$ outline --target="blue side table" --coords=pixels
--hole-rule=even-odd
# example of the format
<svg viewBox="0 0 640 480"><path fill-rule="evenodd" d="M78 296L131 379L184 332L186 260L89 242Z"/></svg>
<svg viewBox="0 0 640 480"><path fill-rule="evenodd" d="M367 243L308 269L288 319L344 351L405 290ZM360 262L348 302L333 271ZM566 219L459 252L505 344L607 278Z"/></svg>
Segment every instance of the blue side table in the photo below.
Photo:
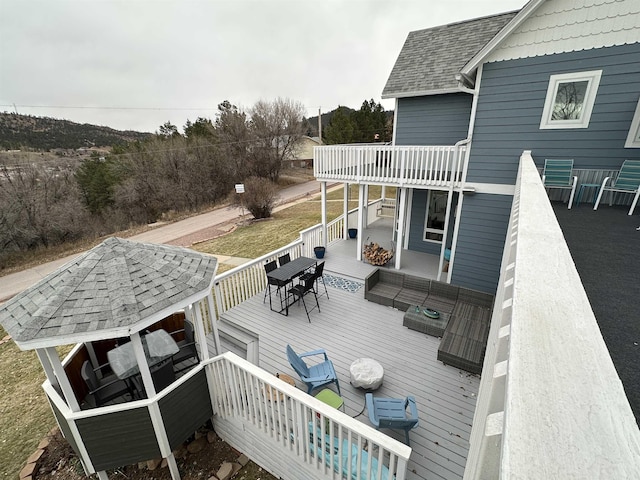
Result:
<svg viewBox="0 0 640 480"><path fill-rule="evenodd" d="M597 183L585 183L581 184L576 197L575 202L578 205L581 201L582 196L585 188L595 188L595 190L593 196L592 202L594 205L601 186L601 184Z"/></svg>

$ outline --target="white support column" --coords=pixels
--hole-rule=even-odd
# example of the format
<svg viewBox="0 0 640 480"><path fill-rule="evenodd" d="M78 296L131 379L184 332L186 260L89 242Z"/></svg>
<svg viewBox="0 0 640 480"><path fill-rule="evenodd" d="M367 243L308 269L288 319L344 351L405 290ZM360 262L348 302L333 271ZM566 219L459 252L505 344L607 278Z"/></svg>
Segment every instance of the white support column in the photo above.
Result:
<svg viewBox="0 0 640 480"><path fill-rule="evenodd" d="M97 474L99 480L108 480L108 476L106 472L107 471L100 471L95 473Z"/></svg>
<svg viewBox="0 0 640 480"><path fill-rule="evenodd" d="M84 344L89 356L90 360L93 366L94 365L98 366L100 365L94 350L93 344L92 342L88 342ZM104 376L101 368L96 371L97 378L102 379Z"/></svg>
<svg viewBox="0 0 640 480"><path fill-rule="evenodd" d="M149 410L150 418L152 422L158 444L162 457L167 459L168 466L173 480L180 480L181 478L175 459L170 447L166 431L158 403L153 401L149 406Z"/></svg>
<svg viewBox="0 0 640 480"><path fill-rule="evenodd" d="M369 185L365 183L364 188L364 193L363 214L363 218L364 222L363 225L363 229L358 231L363 231L369 224L368 207L369 209Z"/></svg>
<svg viewBox="0 0 640 480"><path fill-rule="evenodd" d="M344 183L343 202L343 216L344 220L343 225L343 239L348 239L348 227L349 229L348 220L349 204L348 199L349 201L349 195L350 187L349 183Z"/></svg>
<svg viewBox="0 0 640 480"><path fill-rule="evenodd" d="M359 184L358 193L358 222L357 226L359 235L356 243L356 259L360 262L362 259L362 250L361 245L363 241L364 223L363 217L364 187L366 187L362 184Z"/></svg>
<svg viewBox="0 0 640 480"><path fill-rule="evenodd" d="M215 314L215 307L212 294L210 291L206 298L209 315L214 343L216 351L215 354L218 355L222 353L217 322Z"/></svg>
<svg viewBox="0 0 640 480"><path fill-rule="evenodd" d="M400 270L401 266L401 262L402 248L404 244L405 231L406 215L407 192L407 188L403 187L400 190L400 201L399 212L398 227L395 257L395 268Z"/></svg>
<svg viewBox="0 0 640 480"><path fill-rule="evenodd" d="M47 378L53 387L59 387L59 383L56 376L52 366L44 349L36 349L36 353L45 372Z"/></svg>
<svg viewBox="0 0 640 480"><path fill-rule="evenodd" d="M142 343L141 337L139 332L133 332L130 336L133 349L139 369L142 379L147 398L151 398L156 395L155 389Z"/></svg>
<svg viewBox="0 0 640 480"><path fill-rule="evenodd" d="M383 199L383 201L386 197L386 186L384 185L382 185L381 190L381 199Z"/></svg>
<svg viewBox="0 0 640 480"><path fill-rule="evenodd" d="M200 362L209 358L209 356L206 338L202 316L200 308L204 305L203 300L205 299L202 299L192 305L194 310L197 321L194 323L196 338L195 337L196 342L199 346L200 356Z"/></svg>
<svg viewBox="0 0 640 480"><path fill-rule="evenodd" d="M57 377L59 385L65 398L67 404L73 412L79 412L81 409L70 383L67 377L55 347L49 347L44 349L49 362L56 377Z"/></svg>
<svg viewBox="0 0 640 480"><path fill-rule="evenodd" d="M326 206L327 198L327 186L326 182L321 182L321 211L322 233L323 237L322 241L322 245L326 248L328 243L327 236L327 210Z"/></svg>

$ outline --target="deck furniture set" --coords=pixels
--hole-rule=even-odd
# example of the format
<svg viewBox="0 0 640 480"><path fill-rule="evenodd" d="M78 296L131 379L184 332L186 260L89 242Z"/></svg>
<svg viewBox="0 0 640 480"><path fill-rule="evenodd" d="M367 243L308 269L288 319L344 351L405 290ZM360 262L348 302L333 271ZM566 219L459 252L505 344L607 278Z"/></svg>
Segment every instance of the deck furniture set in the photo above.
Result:
<svg viewBox="0 0 640 480"><path fill-rule="evenodd" d="M434 336L442 337L438 349L438 359L444 363L472 373L481 373L489 330L494 296L486 293L437 281L385 269L377 269L365 279L365 299L380 304L390 306L405 312L403 326Z"/></svg>

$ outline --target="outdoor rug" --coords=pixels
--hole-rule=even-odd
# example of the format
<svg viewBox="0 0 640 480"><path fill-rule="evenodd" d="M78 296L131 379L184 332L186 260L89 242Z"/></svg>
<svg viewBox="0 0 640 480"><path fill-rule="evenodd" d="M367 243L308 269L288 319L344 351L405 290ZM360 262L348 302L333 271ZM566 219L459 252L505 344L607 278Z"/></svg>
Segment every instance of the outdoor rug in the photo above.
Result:
<svg viewBox="0 0 640 480"><path fill-rule="evenodd" d="M353 293L357 292L365 284L344 278L326 274L324 274L322 278L324 284L331 287L344 290Z"/></svg>

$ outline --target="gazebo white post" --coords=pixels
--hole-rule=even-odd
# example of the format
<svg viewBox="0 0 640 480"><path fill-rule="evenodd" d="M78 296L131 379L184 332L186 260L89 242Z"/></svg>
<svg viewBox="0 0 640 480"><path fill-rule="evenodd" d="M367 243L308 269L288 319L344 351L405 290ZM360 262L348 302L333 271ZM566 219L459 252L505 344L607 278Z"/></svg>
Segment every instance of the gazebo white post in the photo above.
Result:
<svg viewBox="0 0 640 480"><path fill-rule="evenodd" d="M59 383L50 362L44 349L36 349L36 353L45 372L47 378L53 387L58 387Z"/></svg>
<svg viewBox="0 0 640 480"><path fill-rule="evenodd" d="M348 205L349 195L349 183L344 183L343 202L343 239L348 239L348 215L349 209Z"/></svg>
<svg viewBox="0 0 640 480"><path fill-rule="evenodd" d="M151 375L139 332L133 332L130 336L131 342L142 379L147 398L155 396L156 392Z"/></svg>
<svg viewBox="0 0 640 480"><path fill-rule="evenodd" d="M45 349L46 356L57 379L68 406L74 412L80 412L80 406L65 372L55 347L48 347Z"/></svg>
<svg viewBox="0 0 640 480"><path fill-rule="evenodd" d="M361 262L362 258L362 249L360 246L363 240L362 240L364 228L363 215L364 184L359 184L358 193L358 215L357 226L359 234L359 238L355 245L357 250L356 255L356 259Z"/></svg>
<svg viewBox="0 0 640 480"><path fill-rule="evenodd" d="M406 218L407 188L403 187L400 190L400 204L398 214L399 214L398 225L396 248L395 257L395 269L401 269L401 253L404 246L405 228Z"/></svg>
<svg viewBox="0 0 640 480"><path fill-rule="evenodd" d="M321 182L321 211L322 231L322 235L323 239L321 244L326 248L328 243L327 230L327 204L326 206L327 198L327 182Z"/></svg>
<svg viewBox="0 0 640 480"><path fill-rule="evenodd" d="M200 348L200 360L206 360L210 358L206 339L204 327L204 323L201 311L201 307L204 306L203 301L205 299L201 299L192 305L194 310L197 321L194 323L196 332L196 341Z"/></svg>
<svg viewBox="0 0 640 480"><path fill-rule="evenodd" d="M206 298L209 315L214 343L216 351L215 354L218 355L222 353L217 322L215 315L215 309L212 292L210 291Z"/></svg>

